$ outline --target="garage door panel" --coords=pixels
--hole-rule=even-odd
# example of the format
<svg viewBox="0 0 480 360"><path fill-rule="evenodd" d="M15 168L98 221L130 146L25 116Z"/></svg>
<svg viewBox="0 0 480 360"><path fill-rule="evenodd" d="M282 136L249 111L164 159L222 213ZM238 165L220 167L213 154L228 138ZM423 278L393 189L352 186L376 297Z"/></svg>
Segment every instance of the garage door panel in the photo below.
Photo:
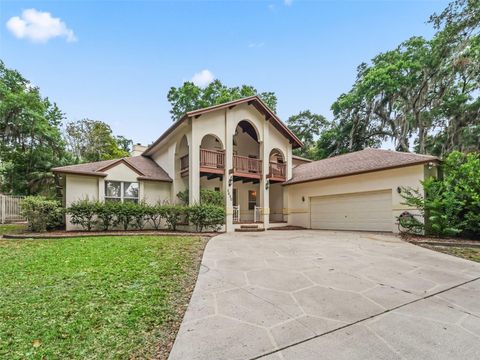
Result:
<svg viewBox="0 0 480 360"><path fill-rule="evenodd" d="M311 198L311 227L315 229L363 230L378 231L392 231L392 194L390 189L386 191L366 192L350 194L333 195L316 197Z"/></svg>

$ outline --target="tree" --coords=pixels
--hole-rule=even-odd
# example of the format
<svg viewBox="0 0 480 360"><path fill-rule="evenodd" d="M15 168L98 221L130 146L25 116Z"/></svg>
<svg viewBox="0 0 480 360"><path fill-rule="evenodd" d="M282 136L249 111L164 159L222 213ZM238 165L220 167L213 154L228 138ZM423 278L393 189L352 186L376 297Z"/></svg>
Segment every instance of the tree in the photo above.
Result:
<svg viewBox="0 0 480 360"><path fill-rule="evenodd" d="M480 48L479 44L480 4L479 0L457 0L439 15L434 14L430 20L437 32L430 41L420 37L413 37L401 43L396 49L382 53L373 58L370 64L361 64L358 68L356 81L349 92L340 96L332 106L335 118L340 127L345 130L349 129L349 151L358 150L389 138L393 140L398 151L409 151L413 145L418 153L432 152L441 155L457 149L479 150L478 133L480 77Z"/></svg>
<svg viewBox="0 0 480 360"><path fill-rule="evenodd" d="M313 113L309 110L306 110L290 117L287 122L288 126L302 142L304 144L303 148L297 149L294 150L294 154L300 156L312 159L314 157L313 153L315 142L322 130L326 127L328 123L325 117L321 115Z"/></svg>
<svg viewBox="0 0 480 360"><path fill-rule="evenodd" d="M172 106L170 111L173 121L180 119L186 112L220 104L250 96L257 95L270 107L272 111L276 112L277 98L273 92L268 92L258 93L254 87L246 85L238 87L228 87L222 84L220 80L215 80L203 88L200 87L191 82L186 82L180 87L171 87L166 97Z"/></svg>
<svg viewBox="0 0 480 360"><path fill-rule="evenodd" d="M118 137L113 136L112 131L109 125L101 121L86 119L68 123L65 130L65 138L68 145L68 148L79 162L90 162L113 159L122 157L129 156L129 147L132 141L120 136Z"/></svg>
<svg viewBox="0 0 480 360"><path fill-rule="evenodd" d="M20 195L43 194L52 195L55 189L54 185L57 179L49 170L55 166L65 165L72 160L66 151L59 126L64 116L57 106L46 98L41 97L39 89L33 86L15 70L8 69L0 60L0 167L1 191Z"/></svg>

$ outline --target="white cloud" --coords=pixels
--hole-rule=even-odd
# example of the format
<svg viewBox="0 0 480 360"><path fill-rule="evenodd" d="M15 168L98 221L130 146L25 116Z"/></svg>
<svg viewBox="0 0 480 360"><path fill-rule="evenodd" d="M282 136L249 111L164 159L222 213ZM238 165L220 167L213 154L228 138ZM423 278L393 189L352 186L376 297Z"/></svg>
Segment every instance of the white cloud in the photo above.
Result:
<svg viewBox="0 0 480 360"><path fill-rule="evenodd" d="M266 44L263 42L250 42L248 45L249 48L260 48L264 46Z"/></svg>
<svg viewBox="0 0 480 360"><path fill-rule="evenodd" d="M9 31L16 37L22 39L28 39L34 42L43 43L47 42L49 39L57 37L64 37L67 42L73 42L77 40L74 34L73 30L69 29L63 21L59 18L55 18L48 12L44 12L33 9L27 9L22 12L21 17L17 16L12 17L7 21L6 25Z"/></svg>
<svg viewBox="0 0 480 360"><path fill-rule="evenodd" d="M214 80L214 75L210 70L206 69L203 70L197 73L195 73L191 80L195 85L202 87L206 86L211 82Z"/></svg>
<svg viewBox="0 0 480 360"><path fill-rule="evenodd" d="M291 6L293 2L293 0L284 0L284 4L287 6Z"/></svg>

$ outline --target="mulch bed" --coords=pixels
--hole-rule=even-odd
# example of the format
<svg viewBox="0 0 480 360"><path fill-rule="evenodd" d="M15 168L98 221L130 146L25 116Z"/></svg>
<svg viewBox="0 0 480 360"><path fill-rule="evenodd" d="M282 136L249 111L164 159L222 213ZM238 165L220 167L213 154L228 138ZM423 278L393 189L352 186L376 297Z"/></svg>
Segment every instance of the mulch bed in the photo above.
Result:
<svg viewBox="0 0 480 360"><path fill-rule="evenodd" d="M3 234L3 239L50 239L57 238L59 239L64 238L87 237L116 236L191 236L212 237L220 234L222 232L187 232L183 231L153 230L144 231L138 230L124 231L118 230L116 231L56 231L40 233L30 233L8 234Z"/></svg>
<svg viewBox="0 0 480 360"><path fill-rule="evenodd" d="M421 245L443 246L454 247L469 247L480 248L480 240L475 240L452 238L436 238L420 236L406 235L402 235L403 240L414 244Z"/></svg>

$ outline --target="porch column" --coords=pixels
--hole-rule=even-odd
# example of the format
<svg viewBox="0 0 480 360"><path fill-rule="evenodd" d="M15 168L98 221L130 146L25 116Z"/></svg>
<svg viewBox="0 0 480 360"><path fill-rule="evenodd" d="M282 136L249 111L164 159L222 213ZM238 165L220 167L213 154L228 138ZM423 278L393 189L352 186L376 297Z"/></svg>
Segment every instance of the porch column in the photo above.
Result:
<svg viewBox="0 0 480 360"><path fill-rule="evenodd" d="M191 136L188 140L189 146L189 204L192 205L200 202L200 169L199 165L200 153L200 141L202 140L197 138L196 131L195 122L192 122L192 127Z"/></svg>
<svg viewBox="0 0 480 360"><path fill-rule="evenodd" d="M260 153L262 161L262 174L260 184L260 205L262 209L262 216L261 216L265 230L269 228L269 217L270 213L269 202L269 190L267 187L267 177L269 173L269 135L269 123L266 121L264 121L263 141L260 145Z"/></svg>
<svg viewBox="0 0 480 360"><path fill-rule="evenodd" d="M233 137L235 129L232 121L228 121L228 109L225 109L224 117L225 125L224 123L225 135L225 173L223 181L225 200L226 219L225 228L227 232L234 232L233 217L233 181L230 187L229 182L231 175L230 170L233 170Z"/></svg>

